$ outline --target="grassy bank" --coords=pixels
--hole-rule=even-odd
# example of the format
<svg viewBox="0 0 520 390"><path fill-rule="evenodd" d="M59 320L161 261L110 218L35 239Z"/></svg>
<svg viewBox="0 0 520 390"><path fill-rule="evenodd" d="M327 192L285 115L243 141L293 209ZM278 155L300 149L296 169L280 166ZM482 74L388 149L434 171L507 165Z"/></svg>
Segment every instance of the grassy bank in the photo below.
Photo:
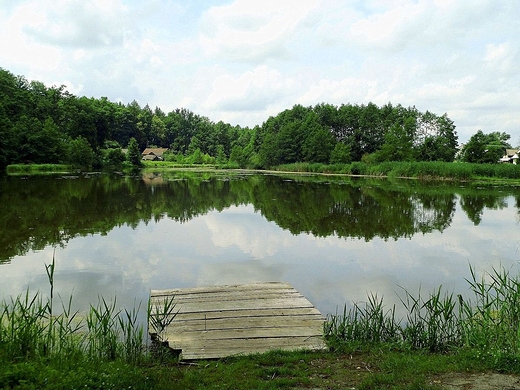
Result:
<svg viewBox="0 0 520 390"><path fill-rule="evenodd" d="M417 353L375 350L371 352L359 352L347 354L332 353L302 352L289 353L276 351L265 354L239 358L229 358L216 361L200 361L188 364L163 364L131 365L118 362L96 362L78 361L59 363L42 361L18 362L3 365L0 369L0 386L5 389L149 389L180 389L332 389L416 389L435 388L435 378L442 373L466 371L470 368L452 355L429 355ZM485 370L486 366L478 366L476 370Z"/></svg>
<svg viewBox="0 0 520 390"><path fill-rule="evenodd" d="M321 164L300 163L284 165L279 166L273 169L280 171L338 174L376 176L401 177L428 179L470 180L487 178L498 179L509 179L520 180L520 167L512 164L481 164L459 163L433 162L386 162L378 164L369 164L361 162L354 162L349 164L337 164L333 165Z"/></svg>
<svg viewBox="0 0 520 390"><path fill-rule="evenodd" d="M270 171L302 173L315 173L363 176L369 176L399 178L415 178L429 180L460 180L464 181L473 180L497 180L516 181L520 180L520 166L509 164L480 164L436 162L385 162L377 164L370 164L362 162L354 162L349 164L294 163L271 167ZM237 164L231 163L224 165L217 165L181 164L173 162L147 162L143 165L145 169L169 169L196 168L205 170L224 169L240 169Z"/></svg>
<svg viewBox="0 0 520 390"><path fill-rule="evenodd" d="M71 299L64 302L53 297L54 263L46 267L50 285L49 299L27 293L0 303L0 388L41 389L162 389L251 388L265 389L296 388L417 389L434 388L443 373L478 372L490 371L520 374L520 279L504 270L494 270L484 278L478 279L473 271L468 282L471 299L444 292L440 288L424 297L403 291L401 301L406 311L406 318L395 318L395 307L385 308L382 299L370 295L367 303L329 316L324 331L330 350L318 352L285 352L273 351L265 354L180 364L166 349L146 343L146 331L137 321L140 306L129 311L116 309L116 304L102 299L83 314L71 311ZM153 313L148 309L147 315L158 334L176 310L166 301L164 307Z"/></svg>
<svg viewBox="0 0 520 390"><path fill-rule="evenodd" d="M72 169L69 165L61 164L13 164L6 167L7 174L12 175L20 175L54 173L70 172Z"/></svg>
<svg viewBox="0 0 520 390"><path fill-rule="evenodd" d="M414 178L430 180L493 180L520 181L520 166L509 164L481 164L434 162L385 162L378 164L371 164L360 162L354 162L349 164L332 164L302 163L286 164L270 168L271 171L285 172L306 173L341 174L345 175L387 177L394 178ZM143 169L150 170L190 169L201 170L212 170L241 169L236 163L229 163L221 165L209 164L186 164L168 161L143 161ZM24 175L67 172L71 171L70 166L59 164L14 164L8 166L6 171L10 175Z"/></svg>

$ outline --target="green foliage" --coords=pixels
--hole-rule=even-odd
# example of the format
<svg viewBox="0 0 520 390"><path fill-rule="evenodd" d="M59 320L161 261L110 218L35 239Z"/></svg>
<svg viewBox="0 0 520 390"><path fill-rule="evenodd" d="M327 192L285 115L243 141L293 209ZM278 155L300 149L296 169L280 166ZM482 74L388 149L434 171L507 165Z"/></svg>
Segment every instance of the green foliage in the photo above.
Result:
<svg viewBox="0 0 520 390"><path fill-rule="evenodd" d="M347 310L345 305L343 313L330 316L325 326L325 335L330 339L335 339L331 343L339 342L345 340L349 340L360 345L379 343L396 343L400 341L400 325L395 316L395 307L387 311L384 307L383 300L374 295L370 295L367 302L364 307L357 304L351 309Z"/></svg>
<svg viewBox="0 0 520 390"><path fill-rule="evenodd" d="M384 136L384 143L379 151L374 154L376 154L375 161L381 162L384 161L408 161L412 160L413 151L412 150L413 142L411 137L407 132L405 128L394 124Z"/></svg>
<svg viewBox="0 0 520 390"><path fill-rule="evenodd" d="M218 145L217 148L217 152L216 161L215 159L216 164L221 165L225 164L228 160L226 155L224 151L224 146L222 145Z"/></svg>
<svg viewBox="0 0 520 390"><path fill-rule="evenodd" d="M142 161L141 154L139 148L139 146L136 139L132 137L130 140L128 145L127 160L132 166L138 168L142 166Z"/></svg>
<svg viewBox="0 0 520 390"><path fill-rule="evenodd" d="M386 176L393 178L398 178L402 177L429 180L447 179L452 180L495 179L520 179L520 170L518 166L511 164L480 164L458 163L449 163L438 161L429 162L395 161L385 161L376 163L377 152L371 155L367 155L363 158L363 162L353 162L349 164L311 164L307 163L293 164L286 164L276 167L276 170L285 171L303 172L324 173L339 173L357 175Z"/></svg>
<svg viewBox="0 0 520 390"><path fill-rule="evenodd" d="M331 153L330 158L330 164L346 164L350 163L352 159L351 156L351 150L350 146L342 142L337 142L334 148Z"/></svg>
<svg viewBox="0 0 520 390"><path fill-rule="evenodd" d="M126 158L126 157L119 145L114 145L106 144L104 149L101 149L102 166L105 168L116 169L121 169Z"/></svg>
<svg viewBox="0 0 520 390"><path fill-rule="evenodd" d="M10 175L32 174L36 174L47 173L51 174L59 172L66 172L70 171L71 166L63 164L12 164L7 167L6 172Z"/></svg>
<svg viewBox="0 0 520 390"><path fill-rule="evenodd" d="M229 159L229 161L235 163L238 167L245 168L247 165L247 158L242 147L238 145L235 145L232 150Z"/></svg>
<svg viewBox="0 0 520 390"><path fill-rule="evenodd" d="M493 132L485 135L480 129L476 134L474 134L463 148L461 152L461 160L465 162L474 163L485 163L489 164L498 163L501 157L504 155L505 149L511 148L510 144L507 142L511 136L505 133Z"/></svg>
<svg viewBox="0 0 520 390"><path fill-rule="evenodd" d="M88 169L92 167L94 160L94 152L89 142L82 136L77 136L79 137L71 141L67 145L67 163L74 167L84 169Z"/></svg>
<svg viewBox="0 0 520 390"><path fill-rule="evenodd" d="M414 159L452 161L455 151L457 138L454 125L446 115L440 117L428 112L420 113L414 107L406 108L389 104L379 107L372 103L365 105L342 105L338 107L323 103L310 108L297 105L268 119L260 126L242 128L221 122L215 123L184 108L176 109L166 114L159 108L152 110L147 104L142 108L136 100L126 105L110 102L105 98L97 99L75 96L67 92L63 86L47 88L43 83L27 80L0 68L0 168L13 163L52 163L67 162L82 168L88 167L118 169L121 165L120 153L105 147L107 141L127 146L133 137L140 151L150 145L169 148L176 161L188 164L201 164L216 163L223 167L231 156L230 166L265 168L298 162L339 164L360 161L364 155L376 154L378 161ZM83 153L67 153L69 140L86 140L95 154L92 161ZM413 145L414 156L410 157L410 140ZM405 135L396 133L396 129L403 129ZM139 167L136 159L131 165Z"/></svg>

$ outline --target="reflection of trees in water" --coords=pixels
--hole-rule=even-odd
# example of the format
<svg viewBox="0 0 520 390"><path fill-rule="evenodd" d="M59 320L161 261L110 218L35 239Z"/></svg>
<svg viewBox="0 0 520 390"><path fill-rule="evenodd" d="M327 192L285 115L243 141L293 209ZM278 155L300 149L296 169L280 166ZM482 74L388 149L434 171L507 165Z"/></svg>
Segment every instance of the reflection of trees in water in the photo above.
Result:
<svg viewBox="0 0 520 390"><path fill-rule="evenodd" d="M455 194L450 194L433 196L425 194L420 195L414 195L410 198L413 205L414 213L413 218L415 231L425 233L430 232L434 230L443 231L450 225L455 211Z"/></svg>
<svg viewBox="0 0 520 390"><path fill-rule="evenodd" d="M450 224L455 207L454 193L439 197L419 196L404 190L395 190L374 186L309 183L303 185L297 182L287 182L282 185L266 186L265 191L279 201L273 202L264 201L261 208L262 215L295 234L304 232L319 236L355 237L370 240L375 237L386 239L412 236L419 231L425 233L436 229L441 231Z"/></svg>
<svg viewBox="0 0 520 390"><path fill-rule="evenodd" d="M106 234L115 227L125 225L135 228L138 224L169 218L182 223L214 210L221 211L233 205L250 204L268 220L295 234L308 233L317 236L331 236L361 238L368 241L375 237L386 239L412 236L419 232L443 231L450 225L455 210L456 194L462 190L458 186L425 185L412 181L393 183L387 180L359 180L325 181L311 178L288 179L272 175L231 175L173 173L160 177L147 175L145 179L130 177L114 177L103 175L67 179L50 177L4 178L0 183L1 223L4 228L0 237L0 262L49 245L63 245L74 237L92 234ZM460 195L461 207L475 224L479 223L484 208L506 208L505 192L473 190L466 187ZM516 195L516 205L519 210L520 197Z"/></svg>
<svg viewBox="0 0 520 390"><path fill-rule="evenodd" d="M483 212L484 208L491 209L503 209L507 207L507 203L504 196L495 196L488 194L480 195L478 193L462 195L460 199L460 203L462 210L464 210L468 217L475 225L479 225L482 219Z"/></svg>

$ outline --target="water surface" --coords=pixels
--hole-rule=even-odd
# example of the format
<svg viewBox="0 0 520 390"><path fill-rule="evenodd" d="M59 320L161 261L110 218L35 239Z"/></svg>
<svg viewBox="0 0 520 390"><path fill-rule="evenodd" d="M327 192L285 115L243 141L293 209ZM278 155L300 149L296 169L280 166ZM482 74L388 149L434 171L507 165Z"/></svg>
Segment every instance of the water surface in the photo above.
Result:
<svg viewBox="0 0 520 390"><path fill-rule="evenodd" d="M256 174L171 172L159 174L148 173L139 178L99 174L85 176L7 177L0 182L0 197L2 228L0 242L0 293L4 298L27 290L47 292L48 284L44 264L56 258L55 292L66 298L72 293L76 307L83 309L102 296L109 299L116 297L119 305L130 307L139 302L146 303L150 289L172 288L268 281L287 281L306 296L324 315L353 302L364 302L369 293L383 296L388 304L398 302L403 290L429 292L440 285L457 293L466 293L470 264L480 273L503 266L516 272L520 254L519 216L520 190L516 187L489 186L442 182L426 184L414 180L358 179L345 177L260 175Z"/></svg>

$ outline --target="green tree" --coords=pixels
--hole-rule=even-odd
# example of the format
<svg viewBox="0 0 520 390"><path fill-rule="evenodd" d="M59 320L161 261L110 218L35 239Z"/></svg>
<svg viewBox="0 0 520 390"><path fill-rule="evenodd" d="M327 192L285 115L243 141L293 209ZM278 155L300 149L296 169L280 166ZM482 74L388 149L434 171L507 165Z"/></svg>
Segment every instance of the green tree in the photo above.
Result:
<svg viewBox="0 0 520 390"><path fill-rule="evenodd" d="M62 151L63 147L62 136L52 118L48 116L43 125L43 129L39 132L33 135L28 141L34 145L33 149L38 151L37 153L35 162L44 163L58 163L63 160Z"/></svg>
<svg viewBox="0 0 520 390"><path fill-rule="evenodd" d="M129 141L128 148L127 157L127 161L134 167L138 168L142 166L142 161L141 154L140 152L138 143L136 139L132 137Z"/></svg>
<svg viewBox="0 0 520 390"><path fill-rule="evenodd" d="M152 118L151 131L148 139L149 143L162 147L167 147L166 140L166 126L163 120L160 116L154 114Z"/></svg>
<svg viewBox="0 0 520 390"><path fill-rule="evenodd" d="M191 164L203 164L207 161L205 157L205 156L204 152L203 154L200 148L197 148L185 158Z"/></svg>
<svg viewBox="0 0 520 390"><path fill-rule="evenodd" d="M67 155L69 164L76 168L87 169L91 168L94 161L94 152L90 144L86 138L80 136L73 140L68 143L68 151Z"/></svg>
<svg viewBox="0 0 520 390"><path fill-rule="evenodd" d="M304 134L304 139L302 145L302 156L304 161L320 163L328 163L330 159L330 154L334 147L335 141L333 136L329 130L319 123L319 117L312 111L310 111L300 129Z"/></svg>
<svg viewBox="0 0 520 390"><path fill-rule="evenodd" d="M412 146L413 146L412 138L407 129L411 120L410 120L403 126L395 123L385 135L384 139L384 143L380 150L375 153L375 161L411 161L413 154Z"/></svg>
<svg viewBox="0 0 520 390"><path fill-rule="evenodd" d="M239 145L235 145L232 150L229 159L230 162L234 162L238 164L239 167L244 168L246 167L246 163L247 161L244 152L243 148Z"/></svg>
<svg viewBox="0 0 520 390"><path fill-rule="evenodd" d="M217 148L216 163L219 164L224 164L228 162L227 156L226 155L224 151L224 146L222 145L218 145Z"/></svg>
<svg viewBox="0 0 520 390"><path fill-rule="evenodd" d="M6 114L4 108L0 104L0 175L7 165L8 160L9 156L8 152L10 148L12 128L12 124Z"/></svg>
<svg viewBox="0 0 520 390"><path fill-rule="evenodd" d="M97 147L98 138L97 133L97 128L95 122L95 112L93 102L89 99L85 97L78 98L72 95L69 95L65 98L60 100L60 119L58 124L62 132L72 139L76 139L80 136L86 139L94 150Z"/></svg>
<svg viewBox="0 0 520 390"><path fill-rule="evenodd" d="M454 160L458 144L457 140L458 138L453 121L445 114L440 117L427 111L425 114L417 113L417 122L414 140L415 150L415 157L417 161L440 161L451 162Z"/></svg>
<svg viewBox="0 0 520 390"><path fill-rule="evenodd" d="M352 161L350 145L348 145L342 142L338 142L335 146L331 153L330 160L330 164L347 164Z"/></svg>
<svg viewBox="0 0 520 390"><path fill-rule="evenodd" d="M472 136L466 145L462 149L461 157L462 161L473 163L498 163L500 158L503 156L505 149L511 147L507 141L510 139L510 135L505 133L495 132L485 134L479 129L477 133Z"/></svg>
<svg viewBox="0 0 520 390"><path fill-rule="evenodd" d="M114 141L105 141L104 147L101 151L101 163L104 169L105 168L120 169L125 161L126 157L118 143Z"/></svg>

